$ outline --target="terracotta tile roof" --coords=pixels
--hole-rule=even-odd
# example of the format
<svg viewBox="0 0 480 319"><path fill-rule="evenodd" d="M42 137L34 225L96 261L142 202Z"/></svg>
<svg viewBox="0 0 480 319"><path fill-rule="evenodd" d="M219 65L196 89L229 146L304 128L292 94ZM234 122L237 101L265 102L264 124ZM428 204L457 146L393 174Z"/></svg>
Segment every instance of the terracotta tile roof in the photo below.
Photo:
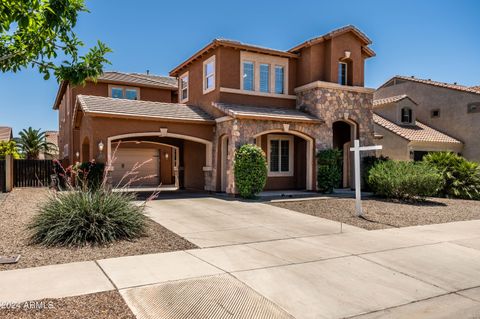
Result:
<svg viewBox="0 0 480 319"><path fill-rule="evenodd" d="M220 110L226 114L231 116L235 118L251 118L275 120L285 121L286 120L290 121L305 122L313 122L318 123L323 121L309 114L300 111L295 109L291 109L270 107L260 107L254 106L238 105L219 103L213 103L214 107Z"/></svg>
<svg viewBox="0 0 480 319"><path fill-rule="evenodd" d="M333 30L327 33L317 37L308 40L300 44L289 50L289 52L296 52L304 47L323 42L324 41L340 35L348 32L352 32L363 41L366 46L361 48L370 56L375 56L375 52L367 47L372 43L371 39L367 36L361 31L353 25L348 25L343 27Z"/></svg>
<svg viewBox="0 0 480 319"><path fill-rule="evenodd" d="M397 75L383 84L381 87L383 87L388 83L394 79L398 79L405 80L413 82L421 83L434 86L441 87L454 90L471 93L480 94L480 90L475 89L471 87L469 87L462 85L441 82L435 81L433 81L429 79L422 79L413 77L403 76L399 76Z"/></svg>
<svg viewBox="0 0 480 319"><path fill-rule="evenodd" d="M78 104L85 113L101 115L110 115L122 117L128 117L173 120L182 121L210 122L214 122L213 117L198 107L175 103L154 102L148 101L133 100L84 95L77 95Z"/></svg>
<svg viewBox="0 0 480 319"><path fill-rule="evenodd" d="M0 141L10 141L12 137L12 128L10 127L0 127Z"/></svg>
<svg viewBox="0 0 480 319"><path fill-rule="evenodd" d="M416 120L416 125L399 125L384 118L374 113L373 118L375 123L396 134L410 141L438 142L447 143L462 144L462 142L441 132L434 129Z"/></svg>
<svg viewBox="0 0 480 319"><path fill-rule="evenodd" d="M108 71L98 77L97 81L106 81L121 82L126 84L141 85L153 86L154 87L172 89L177 89L177 82L176 78L165 76L150 75L145 74L133 73L128 73L112 71Z"/></svg>
<svg viewBox="0 0 480 319"><path fill-rule="evenodd" d="M388 104L395 103L407 98L411 100L413 103L418 104L410 98L406 94L402 94L402 95L393 96L385 98L379 99L375 99L373 102L373 106L380 106Z"/></svg>
<svg viewBox="0 0 480 319"><path fill-rule="evenodd" d="M469 88L472 89L476 91L479 91L480 93L480 86L473 86Z"/></svg>

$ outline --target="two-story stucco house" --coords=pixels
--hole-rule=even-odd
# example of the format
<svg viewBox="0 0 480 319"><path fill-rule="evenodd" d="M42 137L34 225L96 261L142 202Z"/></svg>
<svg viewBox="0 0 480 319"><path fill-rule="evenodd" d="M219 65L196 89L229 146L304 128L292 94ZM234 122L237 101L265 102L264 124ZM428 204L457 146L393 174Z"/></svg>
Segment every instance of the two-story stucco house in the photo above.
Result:
<svg viewBox="0 0 480 319"><path fill-rule="evenodd" d="M453 84L402 76L395 76L380 87L374 94L375 132L379 138L376 143L383 145L382 154L394 159L405 160L420 160L427 152L438 151L450 151L462 154L469 160L480 161L480 145L478 141L480 134L480 91L476 88Z"/></svg>
<svg viewBox="0 0 480 319"><path fill-rule="evenodd" d="M244 143L255 143L266 152L268 163L268 177L266 189L316 189L316 154L319 150L336 147L347 151L352 140L358 138L365 144L373 143L374 133L372 111L373 90L364 87L364 61L376 54L368 47L372 41L355 27L348 26L307 41L287 51L276 50L223 39L214 40L172 70L169 78L149 75L106 72L96 83L88 82L86 86L72 88L67 83L60 86L54 108L59 110L61 158L70 163L95 158L109 163L113 185L137 162L150 161L140 169L140 175L156 175L152 178L138 183L143 186L162 184L171 187L235 193L233 162L235 150ZM351 177L349 152L345 151L344 186L350 186Z"/></svg>

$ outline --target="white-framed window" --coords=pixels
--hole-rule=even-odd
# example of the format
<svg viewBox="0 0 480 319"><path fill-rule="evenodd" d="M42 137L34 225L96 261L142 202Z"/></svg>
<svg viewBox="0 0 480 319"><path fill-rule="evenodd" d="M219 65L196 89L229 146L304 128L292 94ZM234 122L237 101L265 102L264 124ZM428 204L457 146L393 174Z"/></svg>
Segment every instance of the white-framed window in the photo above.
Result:
<svg viewBox="0 0 480 319"><path fill-rule="evenodd" d="M282 66L277 65L276 67L275 65L275 89L274 93L279 94L284 94L284 77L285 79L284 72L284 67Z"/></svg>
<svg viewBox="0 0 480 319"><path fill-rule="evenodd" d="M412 109L408 108L409 107L405 107L401 109L401 122L405 124L411 124L412 122Z"/></svg>
<svg viewBox="0 0 480 319"><path fill-rule="evenodd" d="M260 75L260 92L266 92L266 93L270 92L270 65L268 64L263 63L261 64L260 65L260 71L259 69Z"/></svg>
<svg viewBox="0 0 480 319"><path fill-rule="evenodd" d="M267 140L267 144L268 176L293 176L293 166L294 162L293 155L294 140L293 136L289 135L268 135Z"/></svg>
<svg viewBox="0 0 480 319"><path fill-rule="evenodd" d="M213 56L203 62L203 92L204 94L209 92L215 89L215 56Z"/></svg>
<svg viewBox="0 0 480 319"><path fill-rule="evenodd" d="M278 97L278 95L288 95L288 68L289 60L288 58L256 53L241 51L240 55L241 81L240 89L242 90L244 94Z"/></svg>
<svg viewBox="0 0 480 319"><path fill-rule="evenodd" d="M110 85L109 88L109 96L113 98L127 99L132 100L139 100L140 98L140 89L135 87L128 87L124 86Z"/></svg>
<svg viewBox="0 0 480 319"><path fill-rule="evenodd" d="M243 77L243 89L246 90L250 91L254 91L255 87L254 82L254 63L250 61L244 61L243 64L243 73L242 71Z"/></svg>
<svg viewBox="0 0 480 319"><path fill-rule="evenodd" d="M180 102L182 102L183 103L188 101L189 95L189 73L187 72L180 76L179 80Z"/></svg>
<svg viewBox="0 0 480 319"><path fill-rule="evenodd" d="M347 85L347 81L348 81L347 77L348 71L348 67L347 63L343 62L339 62L338 67L338 84L343 85Z"/></svg>

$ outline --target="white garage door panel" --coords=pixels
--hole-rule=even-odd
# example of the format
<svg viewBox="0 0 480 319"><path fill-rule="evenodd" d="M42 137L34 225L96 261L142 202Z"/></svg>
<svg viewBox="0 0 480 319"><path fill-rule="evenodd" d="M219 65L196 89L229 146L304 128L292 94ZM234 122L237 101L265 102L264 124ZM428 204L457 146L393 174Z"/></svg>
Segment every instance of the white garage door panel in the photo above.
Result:
<svg viewBox="0 0 480 319"><path fill-rule="evenodd" d="M154 175L156 177L141 180L131 184L131 186L159 186L159 166L158 149L145 149L121 148L117 150L115 156L116 158L113 164L114 171L113 169L112 177L113 185L116 186L127 172L131 171L136 164L138 165L150 159L150 161L142 165L137 171L136 177L139 178ZM130 178L125 178L122 182L122 186L126 184Z"/></svg>

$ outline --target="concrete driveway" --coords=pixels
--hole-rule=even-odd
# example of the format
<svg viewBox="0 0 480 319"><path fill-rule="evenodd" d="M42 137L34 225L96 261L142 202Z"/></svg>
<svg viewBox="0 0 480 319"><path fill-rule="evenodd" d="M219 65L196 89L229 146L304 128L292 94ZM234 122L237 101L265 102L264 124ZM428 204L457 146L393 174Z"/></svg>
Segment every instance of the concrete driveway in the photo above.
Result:
<svg viewBox="0 0 480 319"><path fill-rule="evenodd" d="M363 229L303 214L261 203L205 197L206 198L174 199L151 201L147 207L147 213L150 218L202 248L219 246L267 241L338 233L345 232L364 231Z"/></svg>

